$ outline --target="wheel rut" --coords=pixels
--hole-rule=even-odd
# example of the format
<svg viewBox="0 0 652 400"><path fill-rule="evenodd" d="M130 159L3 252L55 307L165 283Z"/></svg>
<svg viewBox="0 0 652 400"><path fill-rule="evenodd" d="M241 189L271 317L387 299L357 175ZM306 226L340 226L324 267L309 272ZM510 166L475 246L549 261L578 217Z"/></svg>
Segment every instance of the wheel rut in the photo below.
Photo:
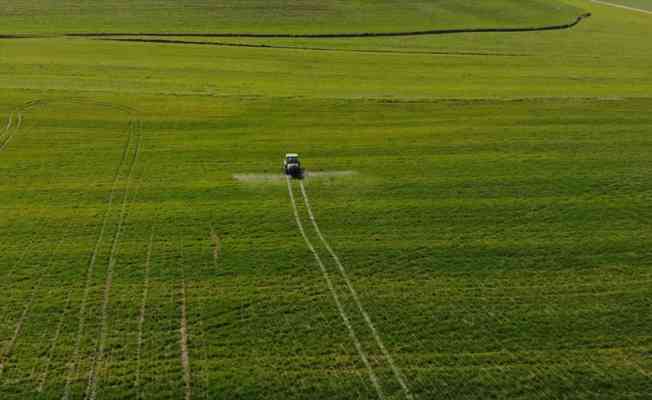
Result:
<svg viewBox="0 0 652 400"><path fill-rule="evenodd" d="M299 181L300 189L310 221L318 237L334 261L358 310L363 317L366 324L371 332L376 343L390 366L394 376L400 385L406 398L414 399L406 383L404 376L396 364L391 354L387 349L375 325L368 314L361 301L358 294L350 280L348 273L339 258L325 238L318 225L310 204L304 183L302 180Z"/></svg>
<svg viewBox="0 0 652 400"><path fill-rule="evenodd" d="M124 223L126 217L133 172L139 156L142 136L138 131L138 122L131 122L130 127L132 133L136 138L135 149L129 165L121 206L118 223L112 242L108 263L107 272L107 276L105 281L102 306L101 311L101 323L98 346L92 360L92 365L89 372L87 389L86 390L86 399L95 400L97 396L97 374L98 364L104 362L106 342L107 337L109 305L117 254Z"/></svg>
<svg viewBox="0 0 652 400"><path fill-rule="evenodd" d="M294 197L291 180L291 178L287 176L287 187L295 221L306 245L314 257L318 265L329 290L344 324L360 358L365 366L370 380L379 399L385 399L385 394L382 388L376 373L372 367L367 352L364 350L348 314L343 306L342 301L336 289L332 279L321 258L306 233L298 211L297 203Z"/></svg>

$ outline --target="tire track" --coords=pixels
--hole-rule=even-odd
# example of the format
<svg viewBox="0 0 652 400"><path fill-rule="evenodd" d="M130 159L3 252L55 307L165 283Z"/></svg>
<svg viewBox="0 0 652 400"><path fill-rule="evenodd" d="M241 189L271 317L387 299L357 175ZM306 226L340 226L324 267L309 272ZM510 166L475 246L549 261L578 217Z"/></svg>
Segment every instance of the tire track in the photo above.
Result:
<svg viewBox="0 0 652 400"><path fill-rule="evenodd" d="M68 292L63 312L61 316L57 325L56 331L46 356L44 362L45 369L40 378L37 390L40 394L42 392L47 381L53 353L56 349L57 344L63 325L67 312L69 308L72 296L72 290Z"/></svg>
<svg viewBox="0 0 652 400"><path fill-rule="evenodd" d="M39 275L38 279L32 288L29 299L24 306L20 317L16 324L13 335L3 351L0 355L0 377L2 377L5 368L15 348L23 326L27 320L36 296L36 294L39 289L44 278L54 262L55 254L64 239L60 239L58 243L53 247L46 265L43 271Z"/></svg>
<svg viewBox="0 0 652 400"><path fill-rule="evenodd" d="M25 245L23 250L19 258L12 266L6 276L1 279L4 281L9 282L13 276L17 268L23 261L26 257L36 245L35 241L36 233L30 237L30 241ZM7 303L2 309L3 323L6 324L9 318L8 315L8 311L11 303ZM1 289L8 289L11 285L3 286L5 286Z"/></svg>
<svg viewBox="0 0 652 400"><path fill-rule="evenodd" d="M210 400L209 390L208 365L208 350L206 335L206 330L205 325L203 319L200 318L197 322L198 328L200 333L198 341L203 349L202 353L201 360L200 374L203 385L203 398L206 400Z"/></svg>
<svg viewBox="0 0 652 400"><path fill-rule="evenodd" d="M197 343L200 343L201 353L200 365L198 368L199 372L198 373L199 377L197 381L201 380L202 385L203 383L203 398L206 400L210 400L209 387L209 378L208 374L209 366L208 362L209 358L208 352L207 335L204 318L200 318L196 321L198 334L196 335L197 339ZM213 246L211 253L212 264L214 269L212 272L217 272L218 268L218 261L221 251L221 239L214 229L213 223L209 221L210 234L212 238ZM202 165L203 174L207 173L203 162ZM200 305L199 310L200 313L204 311Z"/></svg>
<svg viewBox="0 0 652 400"><path fill-rule="evenodd" d="M2 135L0 135L0 139L3 141L0 144L0 151L3 151L9 144L15 135L15 133L19 131L22 125L23 116L19 110L14 113L17 115L17 120L16 124L12 127L13 118L14 112L10 117L10 119L7 125L4 129Z"/></svg>
<svg viewBox="0 0 652 400"><path fill-rule="evenodd" d="M106 345L108 308L110 300L110 295L112 286L113 274L116 262L116 258L123 226L126 215L132 175L139 156L142 136L136 132L137 138L134 153L130 163L128 173L126 179L126 186L124 190L118 224L116 231L114 235L109 257L107 271L107 277L105 281L103 300L101 312L101 326L99 336L99 344L93 359L92 365L89 374L88 383L86 391L86 399L95 400L97 395L97 365L104 360L104 353ZM137 122L132 122L131 125L132 132L138 130Z"/></svg>
<svg viewBox="0 0 652 400"><path fill-rule="evenodd" d="M32 255L32 250L39 245L43 245L43 241L36 242L36 237L43 231L42 227L30 236L29 242L25 245L23 250L20 255L19 259L12 265L7 275L1 279L2 281L11 282L11 279L18 268L28 256ZM1 314L3 317L2 326L9 326L11 319L11 314L9 311L12 305L9 301L3 307ZM4 359L4 351L0 348L0 364ZM2 292L10 289L11 285L9 284L1 288ZM18 319L19 322L23 317L23 313ZM11 337L13 338L16 334L15 330ZM0 370L4 369L3 365Z"/></svg>
<svg viewBox="0 0 652 400"><path fill-rule="evenodd" d="M9 115L8 119L7 124L0 132L0 138L2 138L7 131L11 128L13 122L13 118L14 112L12 111Z"/></svg>
<svg viewBox="0 0 652 400"><path fill-rule="evenodd" d="M186 287L185 278L182 278L181 289L180 287L181 309L180 328L179 327L180 336L181 362L183 370L185 389L185 400L191 400L192 396L191 375L189 359L188 342L187 306Z"/></svg>
<svg viewBox="0 0 652 400"><path fill-rule="evenodd" d="M318 264L340 314L358 353L368 371L369 377L379 398L382 400L385 396L377 378L376 374L372 368L367 355L363 349L355 331L336 291L330 276L321 259L307 235L300 219L296 203L292 189L291 178L286 176L289 196L294 214L295 221L303 238L306 245L313 255Z"/></svg>
<svg viewBox="0 0 652 400"><path fill-rule="evenodd" d="M137 367L135 381L135 386L138 393L138 398L142 400L143 396L142 389L140 383L141 365L142 361L143 329L146 313L146 306L148 298L151 257L154 233L153 226L152 228L149 240L145 268L145 273L141 303L138 324L137 351Z"/></svg>
<svg viewBox="0 0 652 400"><path fill-rule="evenodd" d="M5 367L16 345L17 340L20 334L22 327L26 320L30 309L35 297L34 291L35 293L36 287L40 285L38 283L32 290L29 301L24 305L23 311L15 327L13 335L0 356L0 377L2 377Z"/></svg>
<svg viewBox="0 0 652 400"><path fill-rule="evenodd" d="M178 243L179 247L179 269L181 276L181 281L178 290L178 307L180 311L178 331L179 335L179 359L182 369L184 385L184 400L191 400L192 396L192 374L190 364L188 324L188 301L186 283L186 269L185 264L183 236L180 236ZM175 215L175 221L178 221L177 215Z"/></svg>
<svg viewBox="0 0 652 400"><path fill-rule="evenodd" d="M132 137L132 133L128 131L128 135L124 147L121 159L115 172L112 184L107 207L103 219L102 226L92 253L87 270L87 277L79 317L79 322L77 338L74 349L73 356L66 366L67 371L66 376L66 381L63 398L66 399L70 396L70 386L72 379L76 372L77 362L80 358L80 353L81 337L84 329L86 309L90 288L90 283L99 247L103 240L103 237L111 210L121 169L126 159L127 152ZM13 128L14 131L11 137L22 127L23 119L23 112L38 107L48 106L49 101L42 99L36 99L24 103L24 104L12 113L15 117L12 124L8 122L6 128ZM101 102L95 102L80 98L72 98L61 102L63 103L82 104L89 104L106 107L121 111L125 111L129 114L134 110L127 107ZM40 387L43 387L49 366L49 362L47 362L46 371ZM10 136L2 145L1 149L5 148L11 139ZM57 340L53 338L52 352L56 346ZM60 329L58 326L55 336L56 339L60 333ZM66 308L68 308L69 300L67 300ZM48 356L50 360L52 356ZM11 275L14 268L12 268Z"/></svg>
<svg viewBox="0 0 652 400"><path fill-rule="evenodd" d="M317 223L311 208L304 184L301 179L299 182L302 195L311 223L320 240L323 244L335 262L342 277L359 311L362 315L376 342L381 351L388 362L396 379L400 385L407 399L414 399L406 383L402 373L395 363L391 354L387 349L376 328L361 302L357 292L353 286L345 269L339 258L324 237Z"/></svg>
<svg viewBox="0 0 652 400"><path fill-rule="evenodd" d="M27 111L36 107L41 107L46 106L51 102L43 99L34 99L26 102L20 107L13 111L10 117L14 115L16 116L16 122L12 130L11 120L3 130L5 139L2 141L3 134L0 132L0 151L5 149L14 137L17 132L21 129L23 121L23 112ZM135 109L128 107L105 102L88 101L87 99L79 98L69 98L59 103L84 104L90 104L124 112L129 114Z"/></svg>
<svg viewBox="0 0 652 400"><path fill-rule="evenodd" d="M86 279L79 315L78 330L73 354L68 369L64 391L63 399L66 400L70 398L70 387L73 378L77 373L77 368L79 363L81 342L85 325L85 318L88 299L90 292L92 278L99 248L102 242L108 221L109 216L111 212L121 170L124 163L127 157L128 149L132 139L133 133L130 129L124 146L122 155L115 172L109 197L100 230L87 268Z"/></svg>

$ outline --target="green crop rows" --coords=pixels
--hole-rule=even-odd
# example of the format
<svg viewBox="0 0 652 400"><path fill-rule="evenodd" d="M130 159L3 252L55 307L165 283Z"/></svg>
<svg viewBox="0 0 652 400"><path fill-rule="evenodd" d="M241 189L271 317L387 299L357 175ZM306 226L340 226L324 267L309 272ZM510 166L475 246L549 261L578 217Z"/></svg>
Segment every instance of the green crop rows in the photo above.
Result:
<svg viewBox="0 0 652 400"><path fill-rule="evenodd" d="M224 2L189 1L179 14L168 12L173 2L142 0L131 2L50 2L0 1L3 18L2 34L48 33L56 36L0 40L0 399L75 399L408 399L648 399L652 390L652 82L651 15L583 1L415 2L391 15L399 2ZM573 29L547 32L470 34L390 38L306 39L164 37L203 44L118 42L56 35L84 31L159 33L218 31L296 33L391 31L435 28L521 26L567 23L585 11L594 14ZM285 178L280 175L282 154L299 152L309 173L304 183L310 211L296 180L290 187L306 237L299 231Z"/></svg>

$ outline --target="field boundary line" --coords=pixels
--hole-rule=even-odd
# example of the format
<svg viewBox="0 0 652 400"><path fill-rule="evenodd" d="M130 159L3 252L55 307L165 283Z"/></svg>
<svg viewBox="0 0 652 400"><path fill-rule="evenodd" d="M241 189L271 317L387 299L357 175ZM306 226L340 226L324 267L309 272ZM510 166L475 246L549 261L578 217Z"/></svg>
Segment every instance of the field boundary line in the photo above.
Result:
<svg viewBox="0 0 652 400"><path fill-rule="evenodd" d="M632 11L639 12L647 14L652 14L652 11L637 8L618 4L608 2L600 0L589 0L594 3L613 7L627 10Z"/></svg>
<svg viewBox="0 0 652 400"><path fill-rule="evenodd" d="M139 317L138 322L137 353L137 365L135 381L135 386L138 391L138 397L140 400L143 396L142 389L140 386L140 380L142 356L143 333L143 329L145 318L149 287L149 280L151 256L153 243L154 229L152 226L148 246L145 267L145 272Z"/></svg>
<svg viewBox="0 0 652 400"><path fill-rule="evenodd" d="M546 25L537 27L491 28L469 28L437 29L410 31L384 32L348 32L338 33L308 34L248 33L223 32L221 33L207 33L169 32L163 33L141 32L121 32L117 33L103 32L91 32L69 33L62 34L65 37L94 37L149 36L168 37L172 36L181 37L230 37L253 38L307 38L311 39L328 38L354 38L377 37L415 36L432 35L454 34L459 33L482 33L521 32L544 31L568 29L574 27L586 18L590 17L590 13L585 13L576 17L574 21L568 23L551 25Z"/></svg>
<svg viewBox="0 0 652 400"><path fill-rule="evenodd" d="M116 231L114 235L108 261L107 276L105 282L101 316L101 322L99 344L93 359L93 364L89 373L89 379L86 393L86 397L91 400L95 400L97 393L97 364L103 359L106 342L106 338L108 306L110 301L110 294L112 286L113 274L116 261L116 256L127 210L128 199L133 172L139 156L142 136L138 132L133 157L130 163L125 185L122 201L120 214ZM133 130L137 129L137 121L131 124Z"/></svg>
<svg viewBox="0 0 652 400"><path fill-rule="evenodd" d="M102 224L87 268L86 279L79 315L78 331L73 354L69 365L64 392L63 399L66 400L70 397L70 384L72 383L73 375L76 373L82 337L85 324L85 313L95 264L100 245L101 245L108 220L112 207L121 169L127 157L128 149L132 139L133 132L129 131L123 150L122 156L115 171L111 190L104 215Z"/></svg>
<svg viewBox="0 0 652 400"><path fill-rule="evenodd" d="M361 344L337 293L330 276L321 259L307 235L305 231L299 215L297 206L292 189L291 179L288 175L287 180L288 191L296 223L303 238L309 250L310 250L318 264L329 289L338 309L339 313L342 318L357 351L368 371L369 376L378 396L381 400L385 398L384 394L366 354L362 348Z"/></svg>
<svg viewBox="0 0 652 400"><path fill-rule="evenodd" d="M318 236L335 262L341 275L345 282L347 287L353 298L359 311L362 315L374 338L377 344L390 365L395 377L399 383L405 395L409 399L414 399L406 383L402 373L395 363L392 356L387 349L370 317L364 308L356 290L353 286L345 269L339 258L323 235L316 221L310 205L303 181L299 181L301 191L310 220Z"/></svg>

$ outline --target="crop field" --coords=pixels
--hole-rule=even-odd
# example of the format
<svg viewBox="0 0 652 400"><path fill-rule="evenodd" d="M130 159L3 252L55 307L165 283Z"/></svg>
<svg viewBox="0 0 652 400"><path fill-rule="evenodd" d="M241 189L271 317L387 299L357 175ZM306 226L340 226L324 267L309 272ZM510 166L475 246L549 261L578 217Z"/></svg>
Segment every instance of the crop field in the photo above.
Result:
<svg viewBox="0 0 652 400"><path fill-rule="evenodd" d="M111 2L0 0L0 331L0 399L651 399L652 387L652 109L652 15L585 0L415 1L274 1L124 0ZM572 27L530 32L475 32L385 37L304 37L317 34L543 27L568 24L591 12ZM282 155L299 152L307 172L303 181L281 175ZM644 9L646 1L609 0L615 4Z"/></svg>
<svg viewBox="0 0 652 400"><path fill-rule="evenodd" d="M462 3L452 0L415 0L407 3L397 0L356 1L338 0L252 0L232 1L186 0L181 3L171 0L116 0L109 2L78 0L50 0L45 8L42 0L2 0L0 4L3 17L0 33L40 33L51 34L72 32L153 32L157 33L192 32L326 33L356 31L401 31L405 30L478 26L482 27L542 25L569 21L579 14L579 9L571 5L543 0L495 0L491 2L471 1Z"/></svg>

